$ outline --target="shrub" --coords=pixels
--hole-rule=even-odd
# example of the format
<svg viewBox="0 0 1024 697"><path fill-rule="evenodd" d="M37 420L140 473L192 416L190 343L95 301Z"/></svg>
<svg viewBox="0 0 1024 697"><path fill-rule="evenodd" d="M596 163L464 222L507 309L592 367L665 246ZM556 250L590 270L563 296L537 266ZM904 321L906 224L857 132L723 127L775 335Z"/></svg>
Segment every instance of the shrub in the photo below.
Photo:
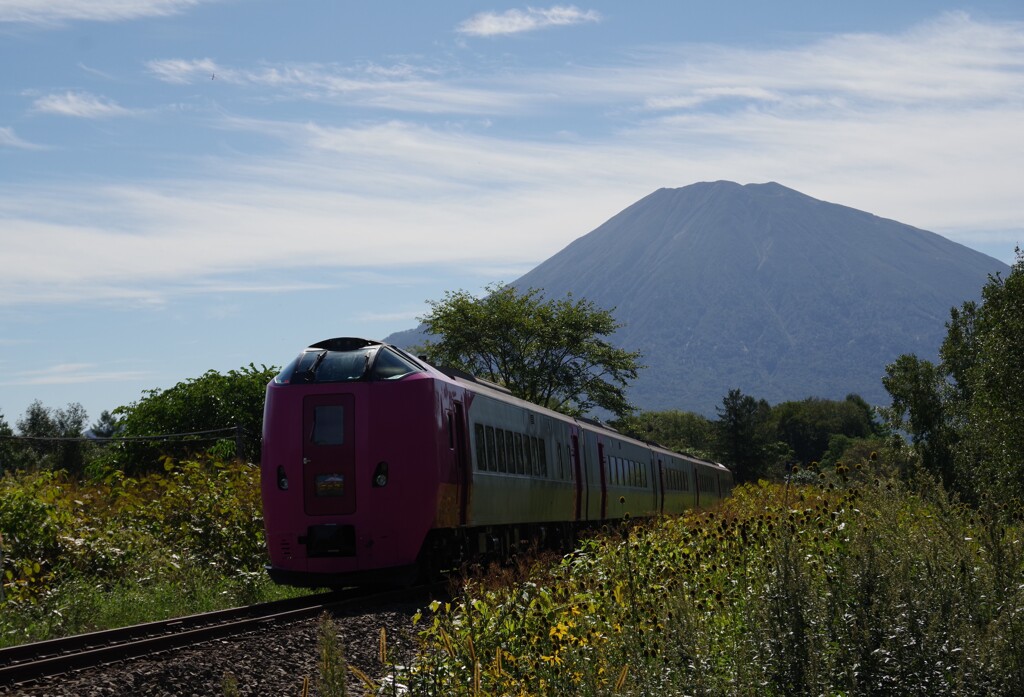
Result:
<svg viewBox="0 0 1024 697"><path fill-rule="evenodd" d="M1000 512L973 511L949 499L939 487L925 480L906 485L880 478L863 465L839 465L815 486L796 486L761 483L742 486L719 509L632 526L589 541L552 569L538 568L526 581L502 589L467 583L463 597L447 606L435 603L425 617L419 658L407 676L414 694L584 694L905 695L1012 694L1023 679L1024 652L1019 617L1024 607L1019 529Z"/></svg>

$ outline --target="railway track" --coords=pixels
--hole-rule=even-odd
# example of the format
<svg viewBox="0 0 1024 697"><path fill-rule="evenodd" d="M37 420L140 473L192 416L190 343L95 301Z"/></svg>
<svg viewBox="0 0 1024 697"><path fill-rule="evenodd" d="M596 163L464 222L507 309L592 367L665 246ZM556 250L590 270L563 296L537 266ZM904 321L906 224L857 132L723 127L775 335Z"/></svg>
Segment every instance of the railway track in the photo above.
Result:
<svg viewBox="0 0 1024 697"><path fill-rule="evenodd" d="M214 640L264 629L271 626L291 623L316 616L325 611L336 611L363 603L393 602L409 596L411 588L397 593L368 592L364 590L345 590L195 615L0 649L0 687L16 686L45 678L199 644Z"/></svg>

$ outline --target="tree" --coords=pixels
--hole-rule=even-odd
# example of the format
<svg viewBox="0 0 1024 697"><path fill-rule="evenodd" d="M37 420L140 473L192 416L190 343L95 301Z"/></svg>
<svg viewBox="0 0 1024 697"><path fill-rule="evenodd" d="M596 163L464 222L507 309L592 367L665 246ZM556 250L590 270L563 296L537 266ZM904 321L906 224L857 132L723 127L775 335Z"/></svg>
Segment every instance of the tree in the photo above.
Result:
<svg viewBox="0 0 1024 697"><path fill-rule="evenodd" d="M4 417L2 412L0 412L0 478L5 472L19 469L25 465L25 458L23 450L15 439L15 433Z"/></svg>
<svg viewBox="0 0 1024 697"><path fill-rule="evenodd" d="M733 468L736 483L755 481L761 477L771 476L791 455L788 447L776 440L770 422L771 408L765 400L756 400L751 396L745 395L738 389L732 389L723 399L723 405L716 410L720 419L715 423L716 441L716 453L721 461Z"/></svg>
<svg viewBox="0 0 1024 697"><path fill-rule="evenodd" d="M441 338L423 347L429 361L468 372L505 386L517 397L571 414L584 414L596 407L621 417L633 409L625 397L626 384L638 375L640 353L614 348L605 338L621 326L613 320L612 311L600 309L585 299L574 300L571 294L561 300L543 300L540 289L529 289L520 294L514 287L493 284L483 298L475 298L466 291L448 292L441 301L427 301L432 310L421 319L430 333Z"/></svg>
<svg viewBox="0 0 1024 697"><path fill-rule="evenodd" d="M780 403L772 408L771 417L776 439L787 444L793 451L795 460L805 465L820 460L829 447L832 436L841 435L850 438L865 438L878 434L873 410L859 395L851 394L842 401L811 398L800 401L791 401Z"/></svg>
<svg viewBox="0 0 1024 697"><path fill-rule="evenodd" d="M265 366L258 368L251 365L224 374L211 370L197 378L185 380L166 390L147 390L141 400L115 410L114 415L119 417L118 428L110 455L114 465L130 473L158 469L161 456L183 457L206 450L219 441L239 458L258 458L266 386L279 369ZM198 434L198 432L242 428L241 451L235 450L235 434L226 431L222 434ZM197 434L162 440L132 440L170 434Z"/></svg>
<svg viewBox="0 0 1024 697"><path fill-rule="evenodd" d="M73 473L80 473L84 466L84 453L83 444L76 440L82 437L82 431L87 418L86 410L78 403L70 403L63 409L52 409L44 406L40 400L35 400L27 409L22 418L17 421L18 430L21 437L30 439L25 450L31 454L36 466L57 469L64 469Z"/></svg>
<svg viewBox="0 0 1024 697"><path fill-rule="evenodd" d="M925 468L939 474L948 485L970 499L984 492L1003 502L1024 497L1024 377L1024 255L1018 247L1016 261L1007 277L991 276L983 288L981 303L969 302L951 310L946 337L940 349L940 363L934 364L906 354L888 367L883 382L893 401L888 412L892 423L909 434Z"/></svg>
<svg viewBox="0 0 1024 697"><path fill-rule="evenodd" d="M959 434L955 445L958 474L962 477L968 476L986 485L987 489L1006 500L1012 497L1024 498L1024 359L1024 253L1018 248L1016 261L1007 277L992 276L982 290L981 305L967 304L951 313L947 336L940 350L941 359L952 386L946 393L948 418Z"/></svg>
<svg viewBox="0 0 1024 697"><path fill-rule="evenodd" d="M90 428L92 435L97 438L111 438L117 433L120 427L118 418L112 414L109 410L104 410L96 422Z"/></svg>
<svg viewBox="0 0 1024 697"><path fill-rule="evenodd" d="M613 427L625 434L643 441L655 442L662 446L676 451L688 453L710 459L714 444L714 425L709 419L699 414L677 410L667 411L646 411L636 415L630 415L610 423Z"/></svg>
<svg viewBox="0 0 1024 697"><path fill-rule="evenodd" d="M909 435L924 469L939 477L947 488L955 487L955 478L952 445L955 438L947 413L947 405L944 395L946 380L944 368L906 353L888 366L882 381L892 400L891 406L884 411L891 428Z"/></svg>

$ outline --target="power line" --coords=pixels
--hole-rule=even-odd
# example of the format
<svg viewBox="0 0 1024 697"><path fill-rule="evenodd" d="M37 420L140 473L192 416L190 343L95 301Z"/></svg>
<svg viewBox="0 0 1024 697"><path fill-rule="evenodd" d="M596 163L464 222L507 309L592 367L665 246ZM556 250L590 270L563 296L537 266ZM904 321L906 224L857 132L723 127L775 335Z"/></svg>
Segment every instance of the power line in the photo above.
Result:
<svg viewBox="0 0 1024 697"><path fill-rule="evenodd" d="M0 440L29 441L58 442L79 442L100 443L123 442L150 442L154 441L163 442L174 440L179 440L185 442L200 442L221 440L225 437L195 438L189 436L201 436L215 434L230 434L235 437L244 434L246 429L240 425L234 427L179 433L147 436L77 437L58 437L7 435L0 435Z"/></svg>

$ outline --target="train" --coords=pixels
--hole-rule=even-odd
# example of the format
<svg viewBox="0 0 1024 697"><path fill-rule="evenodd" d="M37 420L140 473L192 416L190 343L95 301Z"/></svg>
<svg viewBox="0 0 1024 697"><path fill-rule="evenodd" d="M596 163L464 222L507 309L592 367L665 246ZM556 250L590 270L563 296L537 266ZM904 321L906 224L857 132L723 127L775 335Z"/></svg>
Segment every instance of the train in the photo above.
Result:
<svg viewBox="0 0 1024 697"><path fill-rule="evenodd" d="M727 467L632 438L593 420L575 418L517 398L501 386L460 371L434 365L395 346L355 337L338 337L310 345L268 383L265 400L261 458L261 491L271 579L280 584L316 588L405 582L476 559L505 559L525 545L563 546L571 544L582 530L625 519L674 514L711 504L730 493L734 478Z"/></svg>

